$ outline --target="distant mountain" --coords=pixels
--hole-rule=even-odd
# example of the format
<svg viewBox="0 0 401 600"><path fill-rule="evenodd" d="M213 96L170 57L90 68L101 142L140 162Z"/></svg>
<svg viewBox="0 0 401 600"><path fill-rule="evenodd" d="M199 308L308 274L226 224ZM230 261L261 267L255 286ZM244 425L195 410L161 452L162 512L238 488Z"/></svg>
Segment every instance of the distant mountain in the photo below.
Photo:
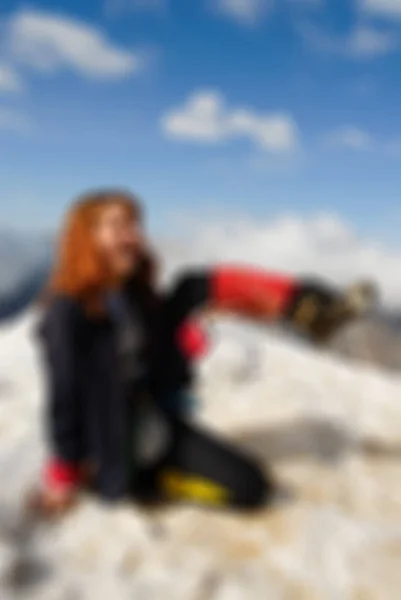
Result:
<svg viewBox="0 0 401 600"><path fill-rule="evenodd" d="M0 231L0 323L11 318L17 317L19 313L27 309L40 292L47 278L51 258L53 242L50 235L42 234L28 234L19 232L3 227Z"/></svg>
<svg viewBox="0 0 401 600"><path fill-rule="evenodd" d="M4 227L0 229L0 293L10 292L23 281L35 273L35 271L43 269L43 265L50 263L53 244L52 235L44 233L38 233L32 234L20 232L12 229Z"/></svg>
<svg viewBox="0 0 401 600"><path fill-rule="evenodd" d="M348 358L360 360L375 366L397 371L401 370L401 321L399 316L385 313L359 320L352 324L347 326L332 339L328 345L331 350Z"/></svg>
<svg viewBox="0 0 401 600"><path fill-rule="evenodd" d="M386 320L389 326L398 331L401 331L401 310L397 312L389 312L386 316Z"/></svg>
<svg viewBox="0 0 401 600"><path fill-rule="evenodd" d="M47 280L49 271L46 263L41 267L37 268L31 273L25 275L22 281L11 290L5 291L0 294L0 323L17 317L31 305L39 296Z"/></svg>

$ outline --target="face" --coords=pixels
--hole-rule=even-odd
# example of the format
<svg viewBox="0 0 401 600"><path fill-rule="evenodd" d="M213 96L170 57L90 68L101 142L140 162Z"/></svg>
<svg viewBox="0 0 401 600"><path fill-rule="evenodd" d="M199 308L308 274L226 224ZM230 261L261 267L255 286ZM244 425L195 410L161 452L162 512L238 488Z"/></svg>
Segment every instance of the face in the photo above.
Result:
<svg viewBox="0 0 401 600"><path fill-rule="evenodd" d="M143 243L143 234L140 223L129 216L126 209L118 204L114 204L104 209L101 214L95 228L95 241L108 266L115 275L120 278L124 278L129 276L134 272L137 265L138 255Z"/></svg>

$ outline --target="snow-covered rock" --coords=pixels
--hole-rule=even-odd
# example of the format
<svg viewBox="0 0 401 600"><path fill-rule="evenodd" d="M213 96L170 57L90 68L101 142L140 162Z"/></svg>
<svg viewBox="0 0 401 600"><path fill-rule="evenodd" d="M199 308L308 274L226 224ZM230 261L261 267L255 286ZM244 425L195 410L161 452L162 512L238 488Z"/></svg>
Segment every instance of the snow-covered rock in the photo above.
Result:
<svg viewBox="0 0 401 600"><path fill-rule="evenodd" d="M287 498L272 509L248 516L189 507L178 507L150 512L125 504L110 511L87 499L60 523L48 525L32 522L21 514L22 498L37 477L44 451L41 433L42 384L39 358L31 334L33 316L28 316L20 323L0 329L0 600L19 598L33 600L229 600L397 600L401 592L401 377L346 363L267 335L265 331L246 330L228 323L219 328L215 350L200 368L199 392L203 403L198 419L262 459L287 492Z"/></svg>

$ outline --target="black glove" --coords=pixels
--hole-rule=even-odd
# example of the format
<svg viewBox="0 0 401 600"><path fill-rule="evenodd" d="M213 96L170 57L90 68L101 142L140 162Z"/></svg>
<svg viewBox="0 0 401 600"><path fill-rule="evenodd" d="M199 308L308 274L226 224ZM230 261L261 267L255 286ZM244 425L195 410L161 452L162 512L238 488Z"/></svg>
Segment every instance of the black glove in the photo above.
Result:
<svg viewBox="0 0 401 600"><path fill-rule="evenodd" d="M341 328L351 321L360 317L376 302L377 292L374 285L369 282L358 283L345 291L340 291L318 282L308 281L302 281L287 312L285 320L296 330L306 335L315 343L324 343Z"/></svg>

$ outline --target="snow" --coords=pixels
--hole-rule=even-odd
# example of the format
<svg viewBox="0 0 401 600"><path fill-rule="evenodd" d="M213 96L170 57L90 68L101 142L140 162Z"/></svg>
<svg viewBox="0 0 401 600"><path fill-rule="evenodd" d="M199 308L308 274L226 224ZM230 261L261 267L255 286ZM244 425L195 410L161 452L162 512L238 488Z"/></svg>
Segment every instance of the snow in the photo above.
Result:
<svg viewBox="0 0 401 600"><path fill-rule="evenodd" d="M185 506L147 511L128 504L110 509L84 498L77 509L60 522L46 525L31 521L20 512L24 496L37 478L44 451L41 433L42 386L40 362L31 332L36 317L31 315L0 330L0 599L18 598L34 600L160 600L397 600L401 586L401 377L377 371L355 363L343 363L333 357L302 348L262 330L247 329L228 322L218 326L214 351L200 367L199 393L203 401L198 419L259 457L273 471L283 489L283 499L272 508L249 516Z"/></svg>

